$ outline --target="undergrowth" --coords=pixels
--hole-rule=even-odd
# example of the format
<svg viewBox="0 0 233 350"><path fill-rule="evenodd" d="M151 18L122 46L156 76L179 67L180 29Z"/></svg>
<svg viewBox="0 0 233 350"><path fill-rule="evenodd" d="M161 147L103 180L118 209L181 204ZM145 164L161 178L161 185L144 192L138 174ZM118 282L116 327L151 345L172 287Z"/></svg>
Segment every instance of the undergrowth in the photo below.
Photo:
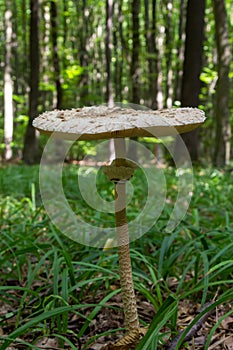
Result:
<svg viewBox="0 0 233 350"><path fill-rule="evenodd" d="M117 339L123 331L123 321L116 249L104 250L83 246L67 238L52 224L43 207L39 190L38 167L16 166L9 166L0 169L0 214L1 232L0 255L0 328L1 350L7 349L10 344L19 349L25 348L40 349L41 338L57 339L59 348L78 349L89 349L98 338L104 338L106 342ZM233 264L232 254L233 240L233 180L230 172L213 169L195 169L194 192L189 210L181 223L170 233L166 233L165 227L176 196L174 188L174 169L166 169L166 177L169 200L165 206L159 221L142 237L131 244L131 251L135 288L138 300L141 326L152 324L139 349L157 349L177 334L177 311L181 300L189 300L197 302L201 307L210 301L214 301L213 308L221 304L228 304L232 302ZM80 215L97 226L103 222L114 225L114 215L108 215L104 218L86 205L78 190L73 188L76 181L76 166L67 166L64 170L64 188L71 207ZM146 194L141 190L140 175L134 179L134 206L129 209L129 216L133 217L139 212ZM113 194L113 188L100 176L99 191L111 201ZM207 340L206 350L215 330L214 329Z"/></svg>

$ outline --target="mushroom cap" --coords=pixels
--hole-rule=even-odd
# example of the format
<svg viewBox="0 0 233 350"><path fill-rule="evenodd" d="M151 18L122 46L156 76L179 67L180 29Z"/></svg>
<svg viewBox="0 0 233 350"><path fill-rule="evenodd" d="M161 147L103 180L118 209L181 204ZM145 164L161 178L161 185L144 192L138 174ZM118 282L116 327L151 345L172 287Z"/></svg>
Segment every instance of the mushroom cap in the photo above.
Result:
<svg viewBox="0 0 233 350"><path fill-rule="evenodd" d="M188 132L196 128L205 121L205 116L203 111L199 109L186 107L184 108L177 108L158 110L139 110L128 108L100 106L95 106L91 107L84 107L80 109L62 110L57 110L45 112L34 119L33 126L41 132L47 134L51 134L55 132L60 138L75 140L93 140L114 138L137 137L149 136L150 137L158 137L171 135Z"/></svg>

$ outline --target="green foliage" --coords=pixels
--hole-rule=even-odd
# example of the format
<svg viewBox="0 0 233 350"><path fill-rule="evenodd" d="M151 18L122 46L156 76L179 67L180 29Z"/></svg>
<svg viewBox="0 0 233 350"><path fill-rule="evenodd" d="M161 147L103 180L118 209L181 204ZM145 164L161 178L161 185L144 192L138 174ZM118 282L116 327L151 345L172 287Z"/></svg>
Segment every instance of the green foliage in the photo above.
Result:
<svg viewBox="0 0 233 350"><path fill-rule="evenodd" d="M113 338L115 332L121 333L121 329L111 329L111 325L93 336L92 329L100 313L105 312L123 314L117 302L120 291L117 264L117 252L113 249L107 252L79 245L62 235L51 223L45 212L41 202L38 183L38 167L9 166L0 170L1 187L0 204L1 239L0 250L0 304L8 304L8 311L1 315L1 324L7 332L7 337L1 338L1 349L5 349L16 342L28 347L38 349L35 342L43 336L59 338L61 348L66 343L73 349L81 341L83 349L87 349L89 345L103 335ZM218 290L218 298L211 308L229 303L232 299L231 287L233 282L232 266L233 229L231 223L233 219L232 197L233 185L231 173L209 169L199 169L195 174L195 190L190 209L182 223L170 234L163 232L176 195L174 188L175 178L173 169L166 169L166 176L168 187L168 197L172 199L172 203L167 203L159 221L148 233L133 243L131 252L135 289L140 300L145 300L153 306L156 315L149 320L140 314L141 325L151 324L148 332L139 345L139 349L160 348L167 337L175 334L177 321L177 302L188 299L197 301L203 305L214 298ZM78 192L74 193L73 185L77 175L76 166L64 167L64 187L67 198L76 211L98 225L106 218L95 215L91 209L83 204L80 196L77 202ZM104 197L111 196L112 187L104 184L102 176L98 175L99 189ZM140 196L139 177L135 176L135 188L136 196ZM208 345L219 323L218 322L207 338ZM139 201L134 204L135 215L142 205ZM203 315L198 314L185 333ZM10 326L12 319L15 326ZM73 327L72 319L76 320Z"/></svg>
<svg viewBox="0 0 233 350"><path fill-rule="evenodd" d="M82 73L83 72L83 68L78 65L74 65L73 63L73 65L67 68L66 69L64 73L66 77L69 81L75 78L75 77L79 77Z"/></svg>

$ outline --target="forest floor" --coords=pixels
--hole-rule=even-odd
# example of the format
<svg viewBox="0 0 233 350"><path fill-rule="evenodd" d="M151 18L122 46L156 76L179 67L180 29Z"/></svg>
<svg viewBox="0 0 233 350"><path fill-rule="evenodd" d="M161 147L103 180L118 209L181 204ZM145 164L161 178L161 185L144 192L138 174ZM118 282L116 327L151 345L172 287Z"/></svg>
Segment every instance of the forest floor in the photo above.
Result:
<svg viewBox="0 0 233 350"><path fill-rule="evenodd" d="M233 316L230 315L223 318L222 322L219 323L219 321L223 315L232 310L232 306L228 304L228 307L220 305L220 306L216 308L207 316L203 322L199 322L198 325L194 325L191 329L186 338L187 339L179 349L184 350L204 350L207 338L214 326L215 327L215 331L211 339L208 350L220 350L224 349L229 350L233 350ZM159 345L157 350L174 350L178 342L179 335L188 327L200 310L200 305L190 301L186 300L179 303L178 317L178 321L177 323L179 334L167 340L163 345ZM112 328L121 328L124 321L121 312L116 312L112 313L109 309L103 309L93 324L93 335L103 333ZM115 335L115 339L110 336L103 336L95 343L88 347L88 350L128 350L135 349L133 342L127 344L123 346L117 346L119 339ZM146 301L140 300L138 306L139 315L140 315L149 322L153 313L153 306ZM166 335L166 327L160 331ZM115 299L115 303L119 306L119 300ZM216 327L216 323L220 324Z"/></svg>
<svg viewBox="0 0 233 350"><path fill-rule="evenodd" d="M0 197L1 240L0 245L0 350L43 349L58 350L62 349L77 350L127 350L134 349L136 342L132 334L130 339L124 337L124 320L120 292L117 251L113 250L108 252L79 244L68 239L52 225L42 205L39 193L38 167L13 166L0 169L1 190ZM169 187L167 207L157 226L146 235L131 244L131 254L139 317L144 331L153 321L159 313L168 297L173 296L178 302L178 308L174 307L168 315L164 314L164 321L156 330L157 350L174 350L183 331L188 333L180 349L197 350L233 350L233 305L232 300L233 262L232 258L233 236L233 183L231 173L214 169L200 169L195 176L195 191L190 208L184 221L170 234L164 234L162 226L170 212L169 204L174 202L175 183L176 177L173 169L166 172ZM72 207L82 213L88 221L95 219L98 225L103 222L103 218L93 214L89 207L85 207L78 192L74 193L74 185L77 180L75 167L66 170L64 177L64 187ZM134 182L137 199L133 215L142 202L141 183ZM111 195L108 184L101 183L105 195ZM144 338L151 332L153 337L153 329L149 329ZM149 344L145 350L155 350ZM118 341L124 339L124 346Z"/></svg>
<svg viewBox="0 0 233 350"><path fill-rule="evenodd" d="M185 345L179 349L187 349L191 350L196 349L204 349L207 336L218 320L227 310L220 306L213 315L209 316L198 331L194 331L190 340L185 342ZM224 349L229 350L233 349L233 316L229 316L223 320L217 328L212 338L212 340L208 350L220 350ZM107 332L110 328L120 328L123 323L123 318L121 313L112 313L107 309L103 309L92 325L92 332L83 339L84 342L88 340L91 335ZM186 301L180 305L179 312L178 324L180 332L188 326L192 320L196 312L198 305L191 304ZM130 345L124 347L114 346L114 341L118 341L117 337L106 336L102 336L99 340L88 348L90 350L99 350L106 349L110 350L133 349ZM59 349L59 342L57 337L44 337L37 341L34 345L42 349ZM8 350L25 349L26 347L21 344L16 344L7 348ZM171 347L170 340L166 345L162 345L157 349L175 349L175 347ZM151 306L146 306L143 302L143 307L144 313L151 314ZM8 305L2 305L0 309L0 315L5 314ZM82 345L77 343L77 349L82 349ZM0 335L3 335L3 331L0 326ZM7 334L7 328L4 326L4 333ZM74 327L74 321L73 319L70 326ZM64 349L71 349L67 344ZM9 334L12 327L9 324Z"/></svg>
<svg viewBox="0 0 233 350"><path fill-rule="evenodd" d="M208 318L205 318L205 321L199 324L200 329L197 329L195 324L191 329L189 333L190 335L188 340L184 342L184 346L179 348L182 350L186 349L191 350L198 350L204 349L207 337L220 318L231 309L230 304L228 308L221 306L215 309ZM219 350L224 349L229 350L233 350L233 316L227 316L217 327L209 345L208 350ZM120 328L123 323L123 318L121 313L111 313L109 309L104 309L98 316L98 318L93 326L93 334L100 333L107 331L109 326L112 328ZM179 306L177 327L178 325L179 335L184 331L198 313L200 305L186 300L181 302ZM97 342L88 348L90 350L127 350L134 349L133 342L121 347L122 346L115 346L110 336L100 338ZM141 301L138 306L139 314L143 314L143 318L150 318L153 313L153 306L145 301ZM174 338L168 340L164 344L159 346L157 350L175 350L175 346L178 341L178 337L174 335ZM161 332L166 334L166 326ZM119 339L115 339L115 345L119 341Z"/></svg>
<svg viewBox="0 0 233 350"><path fill-rule="evenodd" d="M204 350L207 337L213 329L215 329L209 345L208 350L220 350L224 349L229 350L233 350L233 323L232 308L230 304L226 306L221 305L213 310L209 315L205 315L205 319L198 323L198 329L196 324L192 327L186 340L179 349L184 350ZM124 320L121 308L113 310L108 307L103 307L94 320L89 324L88 331L81 339L76 340L68 334L66 336L76 345L76 349L83 350L82 344L86 344L93 337L99 334L103 334L97 341L84 348L90 350L128 350L135 349L134 341L130 341L123 346L114 345L124 336L121 330ZM174 350L178 340L178 336L188 327L200 310L200 305L196 304L192 301L185 300L179 303L177 323L177 327L179 334L165 341L166 337L167 327L162 328L160 333L165 335L163 339L163 345L158 345L158 350ZM0 327L0 336L5 336L11 333L14 328L15 322L15 311L14 307L17 308L17 304L8 305L0 302L0 318L7 315L8 319L3 328ZM55 336L44 336L40 335L39 340L33 343L33 347L37 349L49 349L53 350L68 349L73 349L67 344L60 348L59 338ZM148 301L141 299L138 295L138 308L139 316L149 324L154 315L154 308ZM84 322L83 317L74 316L68 320L68 329L77 334ZM30 344L30 333L24 336L26 337L21 337L20 342L15 341L14 345L7 347L7 350L29 349L21 342L24 341ZM87 296L82 302L85 304L101 303L102 293L91 298ZM121 305L120 295L116 295L107 303L112 307ZM9 290L9 295L14 299L15 290ZM107 333L115 329L120 329L116 334ZM88 307L86 313L87 319L90 312ZM226 313L230 314L225 318ZM16 299L18 299L18 295L15 295Z"/></svg>

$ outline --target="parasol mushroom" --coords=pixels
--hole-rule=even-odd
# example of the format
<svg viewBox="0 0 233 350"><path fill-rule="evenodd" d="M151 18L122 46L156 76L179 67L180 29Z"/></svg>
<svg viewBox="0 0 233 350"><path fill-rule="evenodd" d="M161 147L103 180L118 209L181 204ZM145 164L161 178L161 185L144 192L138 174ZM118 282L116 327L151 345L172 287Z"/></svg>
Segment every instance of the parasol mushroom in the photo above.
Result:
<svg viewBox="0 0 233 350"><path fill-rule="evenodd" d="M120 277L121 289L125 318L125 325L128 332L139 328L139 322L133 283L131 262L130 257L128 226L126 214L126 183L133 175L135 168L135 163L126 158L125 138L130 137L142 137L147 136L158 137L188 132L200 126L205 120L204 112L196 108L179 108L151 111L153 110L137 110L129 108L98 106L67 110L56 110L44 113L33 120L33 126L43 133L50 135L54 133L60 138L74 140L87 140L114 139L115 153L115 160L108 166L104 167L104 172L110 180L115 183L115 209L116 227Z"/></svg>

